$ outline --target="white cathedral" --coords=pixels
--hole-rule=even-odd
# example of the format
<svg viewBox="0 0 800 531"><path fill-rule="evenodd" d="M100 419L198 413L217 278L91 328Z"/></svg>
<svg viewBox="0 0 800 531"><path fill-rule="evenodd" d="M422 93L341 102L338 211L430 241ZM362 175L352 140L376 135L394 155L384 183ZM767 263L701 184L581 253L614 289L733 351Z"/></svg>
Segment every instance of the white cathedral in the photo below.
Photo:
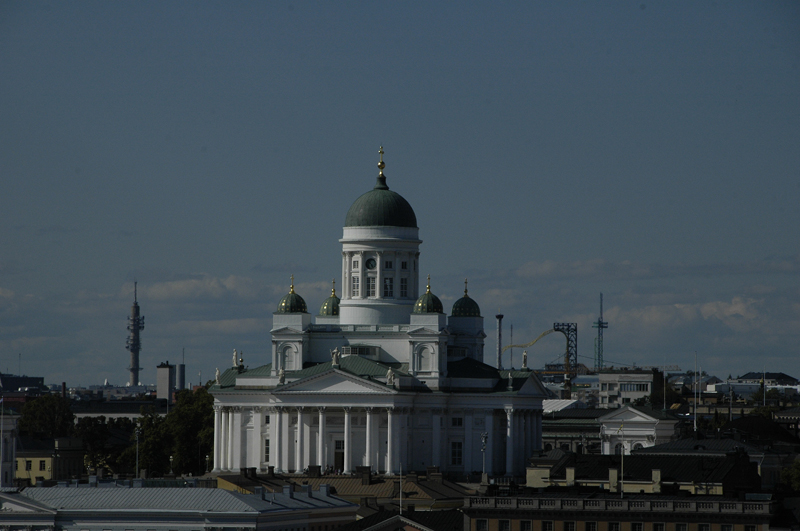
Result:
<svg viewBox="0 0 800 531"><path fill-rule="evenodd" d="M403 197L387 188L382 149L376 186L355 200L347 213L343 230L341 300L334 289L314 318L292 284L273 315L271 355L264 366L246 369L234 350L233 366L220 375L211 389L215 405L214 472L238 471L248 466L264 472L271 466L280 473L301 473L318 465L322 471L350 474L358 466L369 466L373 472L393 475L437 465L441 471L462 474L483 471L491 475L523 475L528 457L541 448L542 402L549 394L531 370L500 370L484 363L484 321L477 303L467 293L455 302L448 318L438 297L431 292L430 278L420 286L420 241L415 212Z"/></svg>

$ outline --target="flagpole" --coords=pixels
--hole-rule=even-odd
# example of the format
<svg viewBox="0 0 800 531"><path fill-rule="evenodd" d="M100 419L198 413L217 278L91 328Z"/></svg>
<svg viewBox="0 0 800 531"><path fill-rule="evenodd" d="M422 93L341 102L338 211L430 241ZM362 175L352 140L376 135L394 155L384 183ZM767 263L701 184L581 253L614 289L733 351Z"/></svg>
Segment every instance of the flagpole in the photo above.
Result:
<svg viewBox="0 0 800 531"><path fill-rule="evenodd" d="M623 498L624 490L624 460L625 450L624 421L621 425L622 435L622 448L621 469L621 473L620 477L621 485L620 494L620 498Z"/></svg>
<svg viewBox="0 0 800 531"><path fill-rule="evenodd" d="M0 477L0 485L4 487L8 486L4 484L4 474L3 474L5 466L4 441L4 407L3 403L4 397L0 399Z"/></svg>

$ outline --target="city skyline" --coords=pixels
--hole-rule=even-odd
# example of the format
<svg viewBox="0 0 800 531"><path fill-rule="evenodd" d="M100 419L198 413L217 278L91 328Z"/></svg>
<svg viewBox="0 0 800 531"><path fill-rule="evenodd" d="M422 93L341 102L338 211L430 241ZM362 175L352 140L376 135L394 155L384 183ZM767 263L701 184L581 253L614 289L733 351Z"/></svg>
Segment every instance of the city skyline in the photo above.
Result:
<svg viewBox="0 0 800 531"><path fill-rule="evenodd" d="M340 277L342 224L349 205L376 182L379 145L384 147L388 187L407 199L416 212L421 238L421 270L448 313L468 282L485 318L487 364L495 363L495 313L504 313L504 343L528 343L556 322L578 322L578 360L592 366L600 293L604 293L604 355L607 364L674 365L693 370L695 351L703 369L722 377L761 370L800 375L800 175L800 6L793 3L578 3L372 5L196 3L7 2L0 6L0 170L3 187L0 204L0 368L35 375L49 383L125 385L130 357L125 344L134 280L147 328L142 332L141 382L154 384L156 364L178 362L186 349L187 384L228 366L235 347L251 368L268 362L272 313L289 287L290 274L313 315ZM564 338L553 333L529 350L529 365L537 367L561 357Z"/></svg>

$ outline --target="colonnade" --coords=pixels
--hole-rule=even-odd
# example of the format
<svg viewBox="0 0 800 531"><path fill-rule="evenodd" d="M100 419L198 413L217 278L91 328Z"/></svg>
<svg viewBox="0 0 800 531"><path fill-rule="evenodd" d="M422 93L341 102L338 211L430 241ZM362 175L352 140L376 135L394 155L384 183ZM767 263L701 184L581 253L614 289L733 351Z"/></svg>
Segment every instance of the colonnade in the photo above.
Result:
<svg viewBox="0 0 800 531"><path fill-rule="evenodd" d="M417 299L419 287L418 282L419 275L415 265L419 255L419 251L377 251L373 252L359 251L347 251L342 253L343 259L342 298L347 299L359 298L364 299L371 297L379 299L383 298L384 277L392 279L392 295L388 298L401 298L401 278L408 278L407 292L404 298ZM375 256L376 264L375 268L372 272L366 268L365 263L369 256ZM370 295L368 291L368 277L375 277L375 295ZM385 265L386 260L392 261L392 269L386 269ZM354 292L353 278L357 279L356 287L358 292L356 296ZM359 262L358 268L353 267L355 261ZM402 269L402 262L406 262L406 269Z"/></svg>
<svg viewBox="0 0 800 531"><path fill-rule="evenodd" d="M302 472L312 465L319 465L323 471L329 468L348 474L355 471L355 466L368 466L374 471L394 475L406 470L428 466L438 466L445 471L473 472L483 470L482 453L486 454L485 471L490 474L502 473L518 475L524 472L527 459L541 448L542 418L541 409L506 408L502 409L484 409L472 408L449 411L443 408L320 406L313 407L284 405L268 407L215 406L214 471L237 471L243 467L255 467L260 470L272 465L276 472ZM486 448L482 450L480 434L487 432ZM354 418L362 419L354 426Z"/></svg>

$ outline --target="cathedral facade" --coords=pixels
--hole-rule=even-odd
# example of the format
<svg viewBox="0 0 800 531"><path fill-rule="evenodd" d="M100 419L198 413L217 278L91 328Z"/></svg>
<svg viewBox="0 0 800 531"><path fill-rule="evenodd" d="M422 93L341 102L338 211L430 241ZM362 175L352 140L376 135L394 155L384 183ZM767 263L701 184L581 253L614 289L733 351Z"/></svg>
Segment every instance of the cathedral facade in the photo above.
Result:
<svg viewBox="0 0 800 531"><path fill-rule="evenodd" d="M437 465L442 472L523 475L527 458L541 447L542 400L549 394L531 370L500 370L484 363L484 322L478 303L469 296L465 281L464 296L455 302L448 317L428 278L420 279L419 229L411 204L387 186L382 151L376 187L357 198L346 214L342 240L340 298L334 287L314 318L292 284L274 312L268 363L251 370L235 354L230 366L210 389L215 401L214 472L237 471L242 467L300 473L318 465L322 471L352 473L356 466L368 466L376 473L393 475Z"/></svg>

